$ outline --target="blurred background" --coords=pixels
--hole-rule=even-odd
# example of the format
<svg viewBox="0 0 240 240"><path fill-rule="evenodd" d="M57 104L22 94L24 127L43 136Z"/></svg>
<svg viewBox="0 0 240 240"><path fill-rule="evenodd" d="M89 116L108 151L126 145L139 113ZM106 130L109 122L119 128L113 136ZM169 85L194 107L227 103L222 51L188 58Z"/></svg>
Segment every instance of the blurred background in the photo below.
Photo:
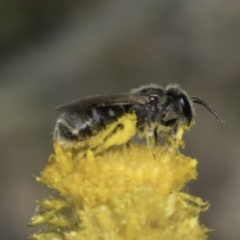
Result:
<svg viewBox="0 0 240 240"><path fill-rule="evenodd" d="M132 0L110 1L44 0L40 1L18 0L1 0L0 5L0 158L0 184L1 188L0 205L1 218L0 223L1 239L7 240L24 239L35 230L26 226L35 211L36 205L35 200L40 200L51 195L51 191L35 181L33 175L38 175L44 167L52 150L52 133L55 121L59 114L53 110L55 106L89 95L127 92L132 88L152 82L165 86L170 83L179 83L190 95L200 97L208 101L226 121L226 125L221 125L207 110L200 106L196 106L197 123L184 137L187 145L183 152L199 160L199 178L189 184L190 192L211 203L210 209L201 215L201 222L215 231L210 234L212 240L237 240L240 235L240 160L240 132L239 128L240 108L240 2L236 0L203 0L199 1L195 0Z"/></svg>

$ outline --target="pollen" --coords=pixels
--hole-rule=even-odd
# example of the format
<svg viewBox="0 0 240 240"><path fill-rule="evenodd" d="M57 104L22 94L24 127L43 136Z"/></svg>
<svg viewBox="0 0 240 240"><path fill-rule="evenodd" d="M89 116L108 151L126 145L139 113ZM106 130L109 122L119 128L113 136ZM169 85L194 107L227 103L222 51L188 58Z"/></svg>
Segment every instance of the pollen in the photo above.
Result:
<svg viewBox="0 0 240 240"><path fill-rule="evenodd" d="M101 151L115 145L120 145L125 143L135 135L136 131L136 114L125 114L117 120L107 126L106 129L95 136L86 140L87 145L92 146L102 146L97 150Z"/></svg>
<svg viewBox="0 0 240 240"><path fill-rule="evenodd" d="M186 193L182 190L188 181L196 179L197 175L197 160L183 155L175 148L150 148L145 145L131 144L128 148L124 147L115 148L96 156L91 151L87 152L85 157L80 159L71 149L67 150L55 143L54 152L49 158L47 165L37 180L52 189L59 194L59 198L51 198L38 202L38 211L31 221L30 226L41 225L43 230L31 236L31 239L42 240L50 239L69 240L136 240L152 240L157 239L168 240L201 240L208 239L209 229L199 223L199 214L207 209L209 205L199 198Z"/></svg>

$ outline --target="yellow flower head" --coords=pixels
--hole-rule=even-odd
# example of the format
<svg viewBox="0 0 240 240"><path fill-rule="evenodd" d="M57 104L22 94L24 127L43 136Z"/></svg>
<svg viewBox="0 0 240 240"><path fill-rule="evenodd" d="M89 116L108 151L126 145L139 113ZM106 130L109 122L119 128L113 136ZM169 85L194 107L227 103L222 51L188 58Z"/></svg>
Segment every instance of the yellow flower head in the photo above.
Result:
<svg viewBox="0 0 240 240"><path fill-rule="evenodd" d="M196 169L197 161L181 154L175 148L162 147L150 148L144 145L131 144L129 148L124 147L109 150L95 157L89 150L84 158L70 149L64 149L56 143L54 145L55 153L49 157L49 162L37 180L58 192L60 196L59 199L50 199L39 202L39 209L37 215L33 217L30 225L44 224L44 230L31 236L32 239L42 240L50 239L83 240L135 240L152 240L157 239L168 240L180 240L207 239L208 229L198 223L199 213L207 209L208 205L198 198L180 191L188 181L197 177Z"/></svg>

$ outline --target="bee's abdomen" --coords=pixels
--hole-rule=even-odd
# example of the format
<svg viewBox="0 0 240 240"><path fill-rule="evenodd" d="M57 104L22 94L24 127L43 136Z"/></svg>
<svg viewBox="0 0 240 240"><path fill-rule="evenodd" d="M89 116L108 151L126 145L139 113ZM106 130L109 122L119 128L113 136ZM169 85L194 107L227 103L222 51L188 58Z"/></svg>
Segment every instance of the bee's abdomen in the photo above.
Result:
<svg viewBox="0 0 240 240"><path fill-rule="evenodd" d="M62 142L63 144L67 141L73 142L78 141L83 141L87 139L96 135L107 127L109 123L110 123L116 120L128 110L121 106L115 106L113 107L95 108L85 111L73 112L69 112L63 113L57 121L54 134L54 139L61 144Z"/></svg>

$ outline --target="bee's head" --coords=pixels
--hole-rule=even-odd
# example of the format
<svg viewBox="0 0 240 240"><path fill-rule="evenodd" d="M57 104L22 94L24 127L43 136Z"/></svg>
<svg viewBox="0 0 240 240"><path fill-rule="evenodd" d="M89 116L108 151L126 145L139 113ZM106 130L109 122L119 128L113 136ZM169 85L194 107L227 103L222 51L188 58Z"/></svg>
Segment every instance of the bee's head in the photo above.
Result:
<svg viewBox="0 0 240 240"><path fill-rule="evenodd" d="M191 99L187 94L187 93L180 88L176 85L170 85L166 90L166 100L164 104L163 111L163 118L162 118L166 126L167 125L172 125L178 122L187 123L185 124L190 125L195 114L194 111L193 103Z"/></svg>

